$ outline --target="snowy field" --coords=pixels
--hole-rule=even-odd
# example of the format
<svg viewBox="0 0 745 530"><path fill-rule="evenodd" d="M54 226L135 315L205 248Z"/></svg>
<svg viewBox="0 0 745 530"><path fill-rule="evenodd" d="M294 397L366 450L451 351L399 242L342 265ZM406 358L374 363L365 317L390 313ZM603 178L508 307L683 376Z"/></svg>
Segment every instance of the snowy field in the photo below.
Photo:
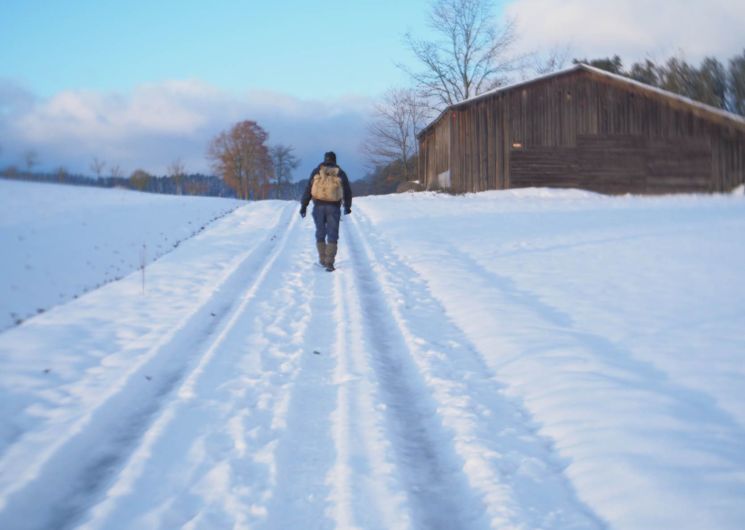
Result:
<svg viewBox="0 0 745 530"><path fill-rule="evenodd" d="M271 201L248 204L219 219L150 265L144 294L137 271L0 332L0 528L17 529L509 529L743 529L745 519L745 196L607 197L577 191L519 190L458 197L418 194L357 199L342 225L337 272L327 273L314 264L313 221L297 216L298 203ZM122 211L113 198L77 203L77 222L98 225ZM30 211L19 212L29 238L48 242L57 225ZM201 226L206 216L198 202L180 206L182 221ZM99 242L92 231L78 241L83 249ZM138 243L123 239L118 253L131 253ZM234 207L218 201L207 218ZM70 267L59 258L43 267ZM142 216L154 206L120 215ZM52 254L28 254L41 263Z"/></svg>
<svg viewBox="0 0 745 530"><path fill-rule="evenodd" d="M179 197L140 193L124 190L112 190L41 183L27 183L0 179L0 248L4 257L0 266L0 330L121 277L140 267L143 258L148 263L174 248L182 241L202 229L207 223L237 207L238 201L197 197Z"/></svg>

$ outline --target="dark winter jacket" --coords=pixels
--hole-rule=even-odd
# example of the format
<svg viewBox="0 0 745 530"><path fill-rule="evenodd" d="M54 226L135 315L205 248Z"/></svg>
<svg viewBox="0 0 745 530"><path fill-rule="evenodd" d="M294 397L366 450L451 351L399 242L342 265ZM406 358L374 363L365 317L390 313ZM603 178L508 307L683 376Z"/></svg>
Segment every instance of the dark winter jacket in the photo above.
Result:
<svg viewBox="0 0 745 530"><path fill-rule="evenodd" d="M326 204L339 206L343 203L345 212L351 211L352 199L352 193L348 178L345 172L339 167L339 175L341 179L343 191L343 201L338 201L334 202L317 200L314 199L314 204ZM319 173L321 166L325 165L328 167L338 167L336 164L319 164L311 173L309 180L301 199L301 210L305 211L311 199L311 190L314 176Z"/></svg>

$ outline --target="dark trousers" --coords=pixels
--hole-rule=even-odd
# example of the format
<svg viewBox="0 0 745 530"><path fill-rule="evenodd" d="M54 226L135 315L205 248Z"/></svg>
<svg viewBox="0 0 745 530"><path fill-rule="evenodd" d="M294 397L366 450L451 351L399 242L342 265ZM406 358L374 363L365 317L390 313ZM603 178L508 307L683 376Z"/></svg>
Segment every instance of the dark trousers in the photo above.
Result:
<svg viewBox="0 0 745 530"><path fill-rule="evenodd" d="M314 203L312 215L316 226L316 241L320 242L337 243L339 231L339 225L341 213L340 206L331 204L324 204Z"/></svg>

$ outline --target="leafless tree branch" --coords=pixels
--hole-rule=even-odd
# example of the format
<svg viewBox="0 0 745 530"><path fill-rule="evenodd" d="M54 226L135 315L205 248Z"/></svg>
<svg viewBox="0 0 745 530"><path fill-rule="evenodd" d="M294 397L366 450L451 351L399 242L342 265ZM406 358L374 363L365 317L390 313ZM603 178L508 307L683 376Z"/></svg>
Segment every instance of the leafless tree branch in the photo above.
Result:
<svg viewBox="0 0 745 530"><path fill-rule="evenodd" d="M94 157L91 163L90 168L92 172L96 175L96 177L100 179L102 175L106 165L106 163L98 158L99 157Z"/></svg>
<svg viewBox="0 0 745 530"><path fill-rule="evenodd" d="M370 169L395 162L399 162L402 172L401 179L406 180L412 180L416 170L414 166L418 153L418 145L416 135L423 126L426 119L432 114L422 104L415 90L411 89L394 89L387 92L382 101L375 106L373 119L368 126L367 137L362 149L366 156Z"/></svg>
<svg viewBox="0 0 745 530"><path fill-rule="evenodd" d="M493 15L494 5L492 0L437 0L432 7L429 24L437 36L435 40L416 39L410 34L405 34L405 42L422 67L417 70L398 65L413 78L421 96L429 100L429 105L438 110L501 85L506 81L506 76L517 68L520 59L512 54L516 34L514 21L508 20L498 25Z"/></svg>

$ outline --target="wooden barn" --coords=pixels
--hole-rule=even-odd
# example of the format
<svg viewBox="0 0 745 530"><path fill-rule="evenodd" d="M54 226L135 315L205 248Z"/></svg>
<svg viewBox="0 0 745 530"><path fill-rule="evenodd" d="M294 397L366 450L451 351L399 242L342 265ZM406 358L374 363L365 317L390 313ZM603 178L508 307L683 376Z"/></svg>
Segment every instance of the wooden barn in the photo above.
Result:
<svg viewBox="0 0 745 530"><path fill-rule="evenodd" d="M722 192L730 190L745 182L745 120L741 117L641 83L585 65L578 65L569 69L489 92L449 107L418 135L420 150L419 179L428 189L443 188L458 192L465 192L524 187L573 187L608 193Z"/></svg>

